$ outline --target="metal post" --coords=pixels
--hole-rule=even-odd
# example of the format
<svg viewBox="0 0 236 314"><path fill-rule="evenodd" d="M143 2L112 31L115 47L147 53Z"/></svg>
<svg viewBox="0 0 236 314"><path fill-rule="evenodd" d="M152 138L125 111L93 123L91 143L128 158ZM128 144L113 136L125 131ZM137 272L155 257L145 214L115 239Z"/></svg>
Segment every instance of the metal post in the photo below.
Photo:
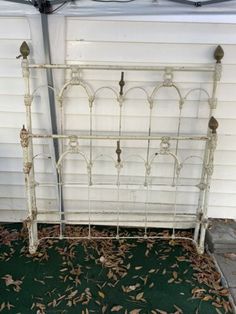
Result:
<svg viewBox="0 0 236 314"><path fill-rule="evenodd" d="M49 104L51 123L52 130L52 134L58 134L57 120L56 115L56 104L54 92L53 90L54 86L52 70L52 68L46 68L47 82L48 88ZM50 40L49 38L48 15L43 13L41 13L41 21L43 37L43 42L45 58L45 63L51 64ZM61 217L63 221L64 219L64 212L63 193L63 189L59 190L61 191L58 190L59 200L61 211ZM55 158L56 163L58 162L60 155L58 141L57 139L53 139L53 142ZM57 171L57 182L60 183L59 179L59 175ZM62 225L63 230L64 229L64 225Z"/></svg>
<svg viewBox="0 0 236 314"><path fill-rule="evenodd" d="M200 183L198 186L200 191L199 190L199 195L197 213L197 220L194 232L194 239L197 243L199 236L199 232L203 213L205 196L207 188L207 166L209 158L209 151L210 153L209 147L211 140L211 132L209 128L208 127L208 131L207 135L210 139L206 142L205 147L203 163L202 171ZM212 96L209 100L210 109L209 114L209 119L213 116L214 116L217 105L217 101L216 94L217 89L218 81L220 81L222 69L221 61L224 55L224 52L221 46L217 46L217 47L214 52L214 59L216 60L215 69L213 76L213 83ZM204 247L203 249L199 249L204 252ZM202 242L202 240L199 241Z"/></svg>
<svg viewBox="0 0 236 314"><path fill-rule="evenodd" d="M208 155L208 159L206 169L206 188L204 196L203 210L201 220L201 228L199 244L199 252L201 255L204 251L205 234L208 226L208 218L207 213L209 197L210 188L214 167L214 153L216 148L217 142L217 133L216 131L218 127L218 123L216 119L212 116L210 120L209 121L209 128L211 133L211 137L209 141L208 150L209 154Z"/></svg>
<svg viewBox="0 0 236 314"><path fill-rule="evenodd" d="M32 131L31 110L32 98L30 92L30 75L28 65L28 56L30 52L29 48L26 42L23 42L20 48L21 56L23 57L22 64L22 69L25 86L25 92L24 99L26 114L26 129L24 125L20 133L21 143L23 150L23 171L25 175L26 190L27 198L27 206L29 215L27 219L27 226L29 230L29 250L31 254L35 253L37 249L38 243L37 220L37 209L36 205L35 184L34 174L33 155L33 139L29 135Z"/></svg>

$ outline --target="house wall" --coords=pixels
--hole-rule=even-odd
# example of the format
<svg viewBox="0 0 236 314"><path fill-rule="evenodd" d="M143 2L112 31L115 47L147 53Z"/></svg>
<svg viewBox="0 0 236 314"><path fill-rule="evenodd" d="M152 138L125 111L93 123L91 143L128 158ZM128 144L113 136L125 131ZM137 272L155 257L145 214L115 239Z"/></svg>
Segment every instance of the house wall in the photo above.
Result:
<svg viewBox="0 0 236 314"><path fill-rule="evenodd" d="M216 116L219 122L219 137L215 160L215 167L212 184L209 207L209 217L236 219L236 130L235 126L236 116L236 78L234 74L236 70L236 24L207 22L173 22L143 19L113 18L106 19L100 18L56 17L51 20L52 56L54 62L85 63L133 64L150 65L154 64L173 65L202 65L215 62L212 57L216 45L221 44L225 52L222 77L218 90L218 104ZM0 220L17 221L26 217L24 187L24 181L22 173L22 154L19 142L19 130L25 121L23 101L24 90L19 61L15 59L22 40L28 40L32 50L31 57L33 62L41 62L43 53L40 49L42 38L37 34L40 24L37 16L31 18L27 17L0 17L0 81L0 140L1 144L0 155ZM87 129L88 113L86 98L82 90L78 88L71 88L65 97L66 131L74 134L77 130ZM208 106L203 93L193 93L191 100L183 110L183 133L204 134L207 122ZM177 106L173 92L163 93L159 97L154 114L154 131L176 132L177 120ZM95 111L94 126L97 131L109 130L113 132L117 131L116 124L119 109L109 93L103 93L98 100ZM142 131L147 125L148 111L144 105L145 101L141 94L134 93L124 109L125 116L123 129L130 132ZM35 153L45 153L36 160L37 181L55 181L55 168L47 157L52 151L52 144L48 141L36 140ZM33 107L33 125L37 131L50 132L50 128L46 90L43 86L37 91ZM212 79L205 74L178 73L173 78L184 94L193 87L202 87L211 93ZM142 187L129 189L125 187L121 190L122 209L143 212L146 194ZM112 86L118 90L119 72L85 71L82 76L95 89L103 85ZM115 208L114 202L117 196L116 190L93 186L91 190L92 204L97 210ZM71 188L64 191L65 209L78 209L82 211L87 209L87 188ZM125 73L126 88L139 85L151 90L162 78L159 74L146 72L140 73ZM185 186L179 189L178 198L178 209L187 212L193 212L197 206L198 194L196 189ZM38 204L39 209L57 209L57 189L52 188L37 188ZM80 168L85 175L85 168L76 156L70 156L65 165L65 178L69 181L79 178L84 180L85 176L79 176ZM157 202L159 198L167 203L163 210L171 210L173 201L173 188L154 188L150 193L150 202ZM98 180L104 177L114 182L116 172L113 163L102 161L93 172ZM143 166L138 160L131 160L124 174L124 183L135 179L142 180ZM186 167L182 179L184 183L195 183L200 174L200 162L194 159ZM173 167L170 160L161 160L156 169L159 179L170 181ZM184 143L180 148L181 158L192 154L202 156L204 145ZM132 153L145 154L145 143L137 142L134 146L127 142L122 145L124 157ZM114 142L104 142L96 145L96 151L115 155ZM32 72L32 83L35 88L45 84L45 72ZM55 74L55 85L59 88L64 78L68 79L68 73ZM80 145L87 152L88 143L84 141ZM155 206L151 204L149 210L155 212ZM152 153L157 149L153 145Z"/></svg>

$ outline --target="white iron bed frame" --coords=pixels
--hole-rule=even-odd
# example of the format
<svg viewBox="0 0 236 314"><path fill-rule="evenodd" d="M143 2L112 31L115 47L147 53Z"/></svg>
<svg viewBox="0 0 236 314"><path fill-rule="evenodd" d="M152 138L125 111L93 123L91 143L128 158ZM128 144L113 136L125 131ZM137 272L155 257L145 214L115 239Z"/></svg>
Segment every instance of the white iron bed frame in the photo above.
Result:
<svg viewBox="0 0 236 314"><path fill-rule="evenodd" d="M116 233L109 238L167 238L161 235L149 236L148 227L164 227L173 229L170 235L171 239L185 238L192 241L201 255L204 251L205 234L208 226L208 203L211 180L213 172L214 153L216 148L218 123L214 116L217 103L217 85L220 80L222 69L221 60L224 54L222 49L219 45L214 52L215 64L198 67L178 66L167 67L161 66L130 66L78 64L30 64L28 58L29 50L25 42L21 45L23 78L25 82L25 94L24 99L26 114L26 124L20 132L21 145L23 149L23 156L25 181L27 196L28 215L27 222L29 233L29 251L34 254L40 241L51 237L38 238L38 223L44 222L49 223L56 223L60 225L60 239L71 238L63 234L65 224L79 224L86 225L88 229L87 239L101 239L105 237L97 237L91 234L92 225L105 225L116 226ZM35 179L34 164L35 156L33 152L33 139L40 138L58 140L60 144L60 156L56 163L56 167L58 174L58 180L57 184L59 201L62 200L63 189L66 184L63 179L63 162L68 154L79 154L87 166L88 209L84 219L67 220L67 215L72 212L64 211L61 201L57 213L59 218L57 221L48 219L44 220L38 219L37 202L35 190L39 184ZM50 69L64 69L70 73L70 79L61 89L57 95L60 115L60 134L34 134L32 128L32 116L31 109L34 96L30 89L30 73L32 69ZM121 183L120 176L126 161L122 157L122 144L124 140L135 141L146 141L146 158L137 156L144 164L143 187L147 196L141 221L134 214L132 220L126 221L120 213L120 189ZM113 162L117 175L114 185L117 191L116 208L103 224L102 220L92 218L92 211L89 192L93 182L93 171L94 163L103 155L93 156L93 140L100 141L108 140L116 143L114 150L116 157L106 156ZM178 154L178 145L180 141L205 141L204 157L202 163L202 170L200 182L195 187L199 189L198 205L195 213L190 215L179 214L176 208L176 199L178 192L180 174L186 160L195 156L189 156L182 161ZM170 156L174 162L174 173L171 185L174 189L174 201L173 212L159 215L155 221L149 216L148 205L148 197L151 186L151 173L154 160L160 156ZM152 116L154 101L159 90L166 87L173 88L177 91L179 105L178 130L176 134L167 135L152 134ZM87 94L89 107L90 124L86 133L66 134L64 128L63 97L66 89L71 86L81 86ZM180 132L181 120L181 111L190 93L197 89L201 89L207 96L209 107L209 116L208 131L205 136L188 135L182 136ZM149 107L149 125L146 135L132 134L123 134L122 129L122 109L125 103L127 93L136 88L140 89L144 94ZM114 94L114 98L119 106L119 129L116 135L110 133L102 134L94 133L92 124L94 103L98 94L103 89L108 89ZM174 72L193 72L212 73L212 94L201 88L192 89L183 97L180 89L173 81ZM151 71L163 73L163 82L159 84L149 94L144 87L132 87L124 93L124 72L135 71ZM89 84L80 77L83 70L122 71L118 91L111 87L105 86L93 91ZM124 226L134 226L143 227L143 235L133 236L122 235L119 229ZM183 229L194 228L194 238L182 237L176 233L177 228ZM160 142L160 148L151 156L150 145L152 141ZM89 154L85 153L78 141L89 140ZM41 214L51 215L50 211L40 211ZM177 143L172 151L171 147L172 142ZM79 189L81 184L79 181L75 186ZM51 184L44 183L45 187Z"/></svg>

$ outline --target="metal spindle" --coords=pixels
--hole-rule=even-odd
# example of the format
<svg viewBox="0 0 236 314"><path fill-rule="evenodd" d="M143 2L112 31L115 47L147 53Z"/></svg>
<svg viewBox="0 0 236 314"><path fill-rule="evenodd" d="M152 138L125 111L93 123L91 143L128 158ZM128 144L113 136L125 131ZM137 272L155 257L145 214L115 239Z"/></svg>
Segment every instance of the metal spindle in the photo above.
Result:
<svg viewBox="0 0 236 314"><path fill-rule="evenodd" d="M175 239L176 220L177 210L177 203L178 187L179 175L180 167L176 159L175 160L176 164L178 165L176 169L176 177L174 197L174 209L173 224L172 235L172 239Z"/></svg>
<svg viewBox="0 0 236 314"><path fill-rule="evenodd" d="M147 238L147 231L148 225L147 227L148 220L149 204L149 176L147 177L146 192L145 208L145 218L144 233L144 237Z"/></svg>
<svg viewBox="0 0 236 314"><path fill-rule="evenodd" d="M89 216L89 220L88 233L88 237L90 240L91 236L91 201L90 188L90 184L88 184L88 204Z"/></svg>

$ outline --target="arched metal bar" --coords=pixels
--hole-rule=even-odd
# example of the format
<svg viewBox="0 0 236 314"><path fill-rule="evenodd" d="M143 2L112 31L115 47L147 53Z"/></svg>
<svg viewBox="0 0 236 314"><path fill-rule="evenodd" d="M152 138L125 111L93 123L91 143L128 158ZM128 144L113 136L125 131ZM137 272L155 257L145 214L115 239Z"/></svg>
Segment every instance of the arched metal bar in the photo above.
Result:
<svg viewBox="0 0 236 314"><path fill-rule="evenodd" d="M32 159L33 160L34 160L41 156L46 157L48 159L50 159L51 163L52 166L55 171L56 174L57 169L55 159L51 157L53 156L44 153L40 153L35 155L34 155ZM40 183L35 180L34 180L36 185L41 185L41 183ZM53 185L58 187L58 182L57 182L54 184Z"/></svg>
<svg viewBox="0 0 236 314"><path fill-rule="evenodd" d="M165 86L164 85L162 82L161 84L157 85L153 90L150 96L150 100L151 98L153 101L156 94L159 90L160 89Z"/></svg>
<svg viewBox="0 0 236 314"><path fill-rule="evenodd" d="M39 89L46 88L51 89L55 94L56 95L58 94L59 90L55 87L50 86L50 85L45 84L43 85L38 86L36 89L35 88L32 94L32 97L34 97L36 93Z"/></svg>
<svg viewBox="0 0 236 314"><path fill-rule="evenodd" d="M39 158L37 157L43 156L49 158L47 159L52 159L50 155L42 153L40 153L35 155L34 155L32 159ZM56 163L55 162L55 164L56 164Z"/></svg>
<svg viewBox="0 0 236 314"><path fill-rule="evenodd" d="M175 153L169 152L163 153L157 152L159 153L154 154L151 159L150 162L150 166L151 166L155 159L159 157L161 155L167 155L167 156L169 155L173 157L176 162L178 166L178 168L179 168L181 164L177 156L178 155L173 154Z"/></svg>
<svg viewBox="0 0 236 314"><path fill-rule="evenodd" d="M189 91L187 93L184 97L184 98L182 99L187 100L188 96L193 92L198 91L204 92L206 95L208 100L210 97L210 96L208 92L203 88L195 88L193 89L192 89Z"/></svg>
<svg viewBox="0 0 236 314"><path fill-rule="evenodd" d="M111 160L115 163L113 164L116 164L116 161L113 157L106 154L101 154L97 156L93 159L93 163L100 159L100 157L106 157L106 158Z"/></svg>
<svg viewBox="0 0 236 314"><path fill-rule="evenodd" d="M111 90L115 95L117 100L118 98L119 97L117 92L116 91L116 90L111 87L107 86L102 86L104 87L101 87L96 90L95 91L93 95L94 100L99 92L100 93L103 89L104 90L106 89Z"/></svg>
<svg viewBox="0 0 236 314"><path fill-rule="evenodd" d="M162 83L161 84L155 87L151 94L150 99L154 100L152 101L156 100L154 99L158 91L162 88L174 88L176 90L180 100L181 98L182 100L182 96L180 90L177 85L173 83L169 86L167 86Z"/></svg>
<svg viewBox="0 0 236 314"><path fill-rule="evenodd" d="M134 90L139 90L143 91L147 98L147 102L149 98L148 92L142 87L138 86L136 87L132 87L128 89L127 90L124 95L124 97L126 97L128 93L129 93Z"/></svg>
<svg viewBox="0 0 236 314"><path fill-rule="evenodd" d="M90 164L86 156L83 152L79 151L75 151L74 149L69 149L62 153L57 163L56 168L59 170L62 163L62 162L67 155L70 154L77 154L83 157L84 161L86 162L87 166L87 168Z"/></svg>
<svg viewBox="0 0 236 314"><path fill-rule="evenodd" d="M203 163L203 158L200 156L194 155L192 155L187 157L181 162L181 166L182 165L188 160L192 158L196 158L201 160Z"/></svg>
<svg viewBox="0 0 236 314"><path fill-rule="evenodd" d="M145 163L147 162L145 160L142 156L138 155L133 155L135 154L127 156L124 160L124 163L128 160L133 157L137 157L143 161Z"/></svg>
<svg viewBox="0 0 236 314"><path fill-rule="evenodd" d="M89 99L92 98L93 94L91 87L86 83L82 80L81 79L76 83L73 82L73 79L64 84L59 93L59 96L58 94L59 99L63 99L62 98L64 94L64 93L69 86L81 86L85 91Z"/></svg>

